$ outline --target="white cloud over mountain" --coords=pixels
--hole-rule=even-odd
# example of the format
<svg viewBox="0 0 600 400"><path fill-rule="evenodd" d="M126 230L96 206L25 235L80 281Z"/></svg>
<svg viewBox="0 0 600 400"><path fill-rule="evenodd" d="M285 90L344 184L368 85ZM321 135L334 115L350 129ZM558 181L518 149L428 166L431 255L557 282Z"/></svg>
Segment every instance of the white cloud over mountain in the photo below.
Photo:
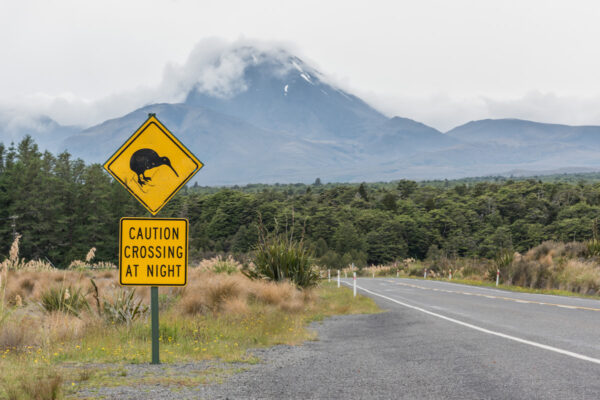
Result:
<svg viewBox="0 0 600 400"><path fill-rule="evenodd" d="M171 103L181 102L192 88L215 97L228 97L247 89L242 75L245 67L263 62L261 58L282 59L282 74L291 64L284 59L292 54L298 55L299 51L292 43L240 39L233 41L217 38L207 38L196 44L185 61L181 63L170 62L164 66L161 81L153 85L140 86L123 90L97 99L83 97L71 92L52 95L40 92L6 99L0 102L0 109L4 110L4 118L14 119L14 123L33 123L37 115L46 115L64 125L90 126L111 118L115 118L145 105L164 102ZM386 115L406 117L421 121L438 129L445 131L471 120L491 118L517 118L554 123L577 125L600 124L600 96L561 95L550 91L530 91L514 96L481 94L457 96L450 93L426 93L420 95L380 93L358 89L348 78L341 78L335 73L324 73L320 79L348 92L357 94ZM349 55L348 63L352 62L353 55ZM399 75L398 80L408 79ZM311 73L318 74L316 67Z"/></svg>

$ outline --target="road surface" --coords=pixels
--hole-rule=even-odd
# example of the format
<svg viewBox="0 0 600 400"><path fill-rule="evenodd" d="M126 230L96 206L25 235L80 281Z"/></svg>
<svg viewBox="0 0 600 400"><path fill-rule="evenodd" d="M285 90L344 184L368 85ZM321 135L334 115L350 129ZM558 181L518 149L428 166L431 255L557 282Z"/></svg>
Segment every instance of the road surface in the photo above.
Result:
<svg viewBox="0 0 600 400"><path fill-rule="evenodd" d="M318 326L319 340L295 347L284 346L264 351L265 362L233 377L224 384L203 388L198 395L208 398L246 398L421 399L600 399L600 301L544 295L527 294L441 282L392 278L358 278L359 293L370 296L388 312L372 315L335 317ZM345 285L351 286L352 279L343 279Z"/></svg>

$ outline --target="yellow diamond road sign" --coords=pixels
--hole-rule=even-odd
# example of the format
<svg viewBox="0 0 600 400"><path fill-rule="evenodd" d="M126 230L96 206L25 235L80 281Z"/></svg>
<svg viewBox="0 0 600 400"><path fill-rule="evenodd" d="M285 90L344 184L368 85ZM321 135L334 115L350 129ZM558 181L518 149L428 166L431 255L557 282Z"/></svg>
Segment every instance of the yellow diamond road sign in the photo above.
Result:
<svg viewBox="0 0 600 400"><path fill-rule="evenodd" d="M175 286L184 286L187 282L188 223L187 219L139 218L133 218L125 217L120 220L119 249L119 257L120 285Z"/></svg>
<svg viewBox="0 0 600 400"><path fill-rule="evenodd" d="M147 120L110 158L103 167L149 210L153 215L157 214L160 210L175 194L204 165L151 113Z"/></svg>

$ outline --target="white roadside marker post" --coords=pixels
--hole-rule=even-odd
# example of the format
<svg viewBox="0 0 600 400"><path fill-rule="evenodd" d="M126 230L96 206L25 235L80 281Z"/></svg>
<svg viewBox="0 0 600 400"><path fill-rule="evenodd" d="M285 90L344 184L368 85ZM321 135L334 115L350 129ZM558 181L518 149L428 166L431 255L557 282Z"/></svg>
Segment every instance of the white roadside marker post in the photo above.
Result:
<svg viewBox="0 0 600 400"><path fill-rule="evenodd" d="M340 270L337 270L337 287L340 288Z"/></svg>
<svg viewBox="0 0 600 400"><path fill-rule="evenodd" d="M372 275L373 277L374 278L375 278L375 274L374 271Z"/></svg>
<svg viewBox="0 0 600 400"><path fill-rule="evenodd" d="M428 278L427 277L427 270L425 267L424 272L424 279Z"/></svg>
<svg viewBox="0 0 600 400"><path fill-rule="evenodd" d="M331 282L330 271L330 269L328 269L328 282Z"/></svg>
<svg viewBox="0 0 600 400"><path fill-rule="evenodd" d="M499 284L499 279L500 273L498 268L497 270L496 285L497 288Z"/></svg>
<svg viewBox="0 0 600 400"><path fill-rule="evenodd" d="M449 280L452 280L452 271L450 268L449 273Z"/></svg>
<svg viewBox="0 0 600 400"><path fill-rule="evenodd" d="M353 294L355 298L357 293L356 278L356 272L353 272Z"/></svg>

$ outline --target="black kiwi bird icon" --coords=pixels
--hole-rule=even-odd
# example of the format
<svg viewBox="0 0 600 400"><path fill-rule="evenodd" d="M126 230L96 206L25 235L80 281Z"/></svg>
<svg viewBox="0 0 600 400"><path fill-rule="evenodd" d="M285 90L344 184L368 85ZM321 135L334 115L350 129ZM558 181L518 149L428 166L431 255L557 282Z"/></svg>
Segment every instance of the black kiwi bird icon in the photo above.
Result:
<svg viewBox="0 0 600 400"><path fill-rule="evenodd" d="M170 167L177 177L179 176L175 170L171 165L169 158L159 156L153 149L142 148L133 153L130 160L130 169L135 172L138 178L138 183L142 186L152 179L145 176L145 171L164 165Z"/></svg>

